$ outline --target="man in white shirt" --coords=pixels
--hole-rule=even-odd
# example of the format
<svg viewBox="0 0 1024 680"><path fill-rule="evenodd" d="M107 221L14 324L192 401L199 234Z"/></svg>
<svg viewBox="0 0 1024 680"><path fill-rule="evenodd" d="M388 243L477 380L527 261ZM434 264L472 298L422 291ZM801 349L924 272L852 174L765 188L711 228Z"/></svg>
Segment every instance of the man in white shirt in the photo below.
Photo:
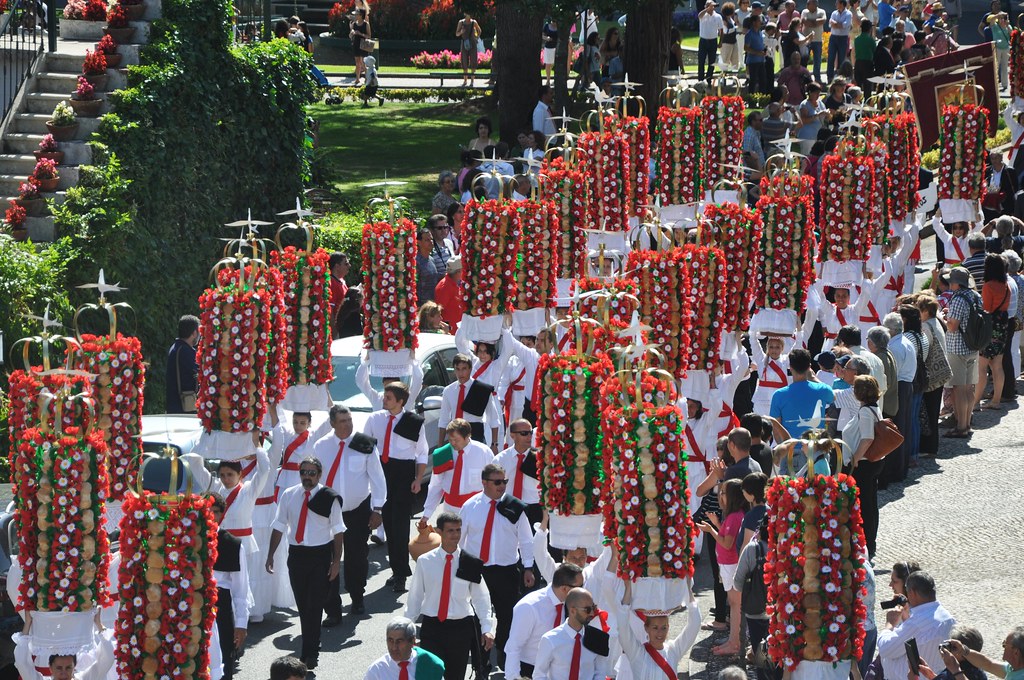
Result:
<svg viewBox="0 0 1024 680"><path fill-rule="evenodd" d="M459 546L478 557L484 563L483 576L488 588L497 621L496 640L498 647L498 666L504 666L504 648L512 618L512 612L523 586L530 590L535 584L533 569L533 535L523 502L507 494L508 480L504 468L491 462L482 469L483 490L465 503L459 514L464 526ZM525 569L521 577L518 564L520 559Z"/></svg>
<svg viewBox="0 0 1024 680"><path fill-rule="evenodd" d="M480 644L487 653L494 645L493 623L489 616L491 604L488 588L483 581L481 561L461 549L462 520L454 513L442 512L437 519L437 529L441 536L441 546L417 558L404 615L414 622L421 617L421 646L441 658L444 663L446 680L464 680L471 647L475 644L476 628L474 617L479 618Z"/></svg>
<svg viewBox="0 0 1024 680"><path fill-rule="evenodd" d="M213 575L217 585L218 592L216 624L218 628L223 666L223 679L231 680L234 674L237 651L241 649L246 638L249 613L249 579L245 549L240 539L221 527L217 533L217 559L213 567ZM211 508L213 518L220 525L224 519L225 501L215 494Z"/></svg>
<svg viewBox="0 0 1024 680"><path fill-rule="evenodd" d="M318 663L322 616L330 582L337 579L340 571L345 528L341 508L341 500L333 489L320 484L323 466L316 457L306 457L300 464L301 483L284 491L280 496L265 568L268 573L273 573L274 555L283 535L287 534L289 543L288 560L289 577L299 613L302 642L300 657L310 671L315 669Z"/></svg>
<svg viewBox="0 0 1024 680"><path fill-rule="evenodd" d="M539 482L537 478L536 453L532 446L533 429L529 421L522 417L509 423L509 432L514 445L507 448L495 457L494 463L506 470L510 481L507 491L514 497L526 504L526 515L531 525L542 520L543 512L539 496Z"/></svg>
<svg viewBox="0 0 1024 680"><path fill-rule="evenodd" d="M432 455L432 473L422 516L418 525L420 529L426 527L428 520L443 500L445 511L457 513L467 501L482 489L480 474L485 466L494 461L494 456L490 449L482 444L471 439L471 424L463 419L457 418L448 424L446 431L449 443L436 449Z"/></svg>
<svg viewBox="0 0 1024 680"><path fill-rule="evenodd" d="M801 12L802 27L805 33L809 31L811 38L808 45L813 57L813 72L815 81L820 82L823 39L823 29L826 19L826 14L824 10L818 7L817 0L808 0L806 9Z"/></svg>
<svg viewBox="0 0 1024 680"><path fill-rule="evenodd" d="M447 425L455 419L462 419L470 424L472 439L491 446L493 456L498 450L498 433L497 424L501 418L493 395L495 383L478 382L473 373L481 375L491 368L487 361L482 361L481 367L474 371L472 361L468 355L459 352L453 359L453 366L457 381L444 388L438 423L438 446L442 445L447 434Z"/></svg>
<svg viewBox="0 0 1024 680"><path fill-rule="evenodd" d="M554 94L552 88L547 85L541 85L538 91L538 102L532 114L532 121L533 129L542 132L547 138L556 133L551 107L553 102Z"/></svg>
<svg viewBox="0 0 1024 680"><path fill-rule="evenodd" d="M386 534L390 568L393 574L388 582L396 593L406 592L406 580L410 575L408 546L413 497L420 492L422 477L426 468L428 450L423 416L405 409L410 393L402 382L391 382L383 388L383 408L370 415L364 427L364 433L377 441L387 488L387 501L384 505L382 515Z"/></svg>
<svg viewBox="0 0 1024 680"><path fill-rule="evenodd" d="M830 23L831 32L827 58L827 66L828 82L831 83L834 75L844 61L848 58L850 34L853 22L853 17L848 7L847 0L837 0L837 7L830 16Z"/></svg>
<svg viewBox="0 0 1024 680"><path fill-rule="evenodd" d="M444 673L444 665L440 658L424 649L416 646L416 625L410 620L401 616L391 619L386 628L387 653L371 665L364 676L364 680L440 680Z"/></svg>
<svg viewBox="0 0 1024 680"><path fill-rule="evenodd" d="M912 404L914 397L913 385L918 367L917 356L917 348L914 341L904 333L904 324L900 313L892 312L885 316L881 324L890 331L890 340L887 348L895 360L898 382L898 410L893 420L901 433L905 436L904 442L886 458L886 465L880 477L880 489L889 483L905 479L909 461L911 432L914 414Z"/></svg>
<svg viewBox="0 0 1024 680"><path fill-rule="evenodd" d="M870 371L870 375L874 377L879 386L880 393L884 394L888 388L888 381L886 377L884 364L877 356L862 344L863 336L861 329L853 325L841 327L836 337L835 346L848 348L855 356L864 360Z"/></svg>
<svg viewBox="0 0 1024 680"><path fill-rule="evenodd" d="M931 668L942 668L944 664L939 651L939 644L949 639L951 631L956 622L952 615L937 602L935 581L931 576L922 570L909 575L905 584L907 605L910 609L910 618L903 620L903 607L898 606L886 612L887 627L878 631L877 648L886 677L904 678L909 670L904 643L915 638L920 658Z"/></svg>
<svg viewBox="0 0 1024 680"><path fill-rule="evenodd" d="M351 614L359 615L366 613L363 600L368 574L368 541L370 532L381 525L383 507L387 499L387 486L375 439L354 431L351 412L344 405L335 405L330 409L329 416L333 430L315 443L313 454L327 471L324 485L333 488L341 498L344 523L348 527L344 539L346 558L344 564L345 587L352 599ZM327 616L324 625L331 628L341 622L340 582L331 582L325 609Z"/></svg>
<svg viewBox="0 0 1024 680"><path fill-rule="evenodd" d="M714 10L717 4L716 0L707 0L705 7L698 15L699 27L698 62L698 80L705 80L710 83L714 73L714 66L716 62L719 42L724 31L724 22L721 16Z"/></svg>
<svg viewBox="0 0 1024 680"><path fill-rule="evenodd" d="M602 638L599 631L587 625L594 616L596 607L589 591L579 588L570 591L565 600L565 606L568 611L566 622L543 635L539 644L533 680L604 680L611 668L608 656L608 637L606 633ZM583 644L586 636L588 644Z"/></svg>
<svg viewBox="0 0 1024 680"><path fill-rule="evenodd" d="M584 579L581 568L575 564L562 563L554 572L549 586L526 594L515 606L508 640L505 646L506 661L503 667L506 678L532 677L541 637L564 622L566 614L564 602L570 590L583 587Z"/></svg>
<svg viewBox="0 0 1024 680"><path fill-rule="evenodd" d="M526 387L525 398L522 414L533 426L536 422L536 415L539 410L539 376L537 372L537 366L542 355L551 353L555 343L554 331L548 329L543 329L534 336L521 336L517 338L510 333L503 336L507 347L520 361L527 370L523 380Z"/></svg>

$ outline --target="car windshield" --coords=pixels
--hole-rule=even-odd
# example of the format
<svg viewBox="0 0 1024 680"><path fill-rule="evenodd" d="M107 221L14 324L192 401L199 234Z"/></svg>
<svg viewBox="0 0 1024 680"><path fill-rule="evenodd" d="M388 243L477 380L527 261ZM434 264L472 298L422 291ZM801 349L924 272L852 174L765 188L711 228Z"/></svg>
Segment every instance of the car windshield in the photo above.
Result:
<svg viewBox="0 0 1024 680"><path fill-rule="evenodd" d="M360 362L359 357L349 356L333 356L332 360L335 376L329 387L330 394L335 403L343 404L353 411L364 412L372 412L372 407L369 401L361 392L356 384L355 375ZM378 390L382 388L379 378L371 378L371 385Z"/></svg>

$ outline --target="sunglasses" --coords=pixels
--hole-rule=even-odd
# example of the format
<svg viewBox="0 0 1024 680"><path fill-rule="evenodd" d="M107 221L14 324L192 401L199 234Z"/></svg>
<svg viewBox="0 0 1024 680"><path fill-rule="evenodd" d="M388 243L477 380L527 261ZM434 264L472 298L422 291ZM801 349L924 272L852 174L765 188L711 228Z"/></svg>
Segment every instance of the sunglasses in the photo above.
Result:
<svg viewBox="0 0 1024 680"><path fill-rule="evenodd" d="M596 605L592 605L590 606L580 607L576 607L574 608L585 612L588 614L592 613L597 609Z"/></svg>
<svg viewBox="0 0 1024 680"><path fill-rule="evenodd" d="M509 480L507 479L490 479L486 480L483 480L489 482L496 485L507 485Z"/></svg>
<svg viewBox="0 0 1024 680"><path fill-rule="evenodd" d="M522 430L520 431L509 431L514 435L528 435L532 433L532 431L530 430Z"/></svg>
<svg viewBox="0 0 1024 680"><path fill-rule="evenodd" d="M300 476L311 477L315 477L321 473L317 470L300 470L299 472Z"/></svg>

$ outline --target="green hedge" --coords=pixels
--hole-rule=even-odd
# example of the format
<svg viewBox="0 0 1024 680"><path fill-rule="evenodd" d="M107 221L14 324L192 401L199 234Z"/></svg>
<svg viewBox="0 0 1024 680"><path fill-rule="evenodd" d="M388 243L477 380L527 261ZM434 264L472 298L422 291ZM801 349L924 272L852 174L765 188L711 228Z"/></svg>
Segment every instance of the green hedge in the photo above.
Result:
<svg viewBox="0 0 1024 680"><path fill-rule="evenodd" d="M491 95L491 90L479 90L464 88L410 88L396 89L383 87L378 89L376 96L382 98L386 101L419 103L430 102L464 102L472 99L485 98ZM333 87L326 89L323 99L325 104L337 105L347 101L363 101L364 87Z"/></svg>
<svg viewBox="0 0 1024 680"><path fill-rule="evenodd" d="M98 137L102 143L95 167L83 169L83 184L69 192L67 202L55 212L59 233L71 235L82 256L73 264L77 279L93 280L99 267L105 268L108 280L118 281L129 290L117 298L128 301L137 311L138 332L148 364L146 412L160 412L164 406L165 355L182 314L198 314L197 298L208 282L209 271L224 250L220 237L238 236L221 225L245 216L250 208L254 218L267 219L293 205L309 172L309 148L304 107L315 99L308 54L287 40L233 47L230 40L231 3L226 0L163 0L163 18L153 23L150 44L142 49L140 66L129 67L128 88L115 94L115 112L104 117Z"/></svg>

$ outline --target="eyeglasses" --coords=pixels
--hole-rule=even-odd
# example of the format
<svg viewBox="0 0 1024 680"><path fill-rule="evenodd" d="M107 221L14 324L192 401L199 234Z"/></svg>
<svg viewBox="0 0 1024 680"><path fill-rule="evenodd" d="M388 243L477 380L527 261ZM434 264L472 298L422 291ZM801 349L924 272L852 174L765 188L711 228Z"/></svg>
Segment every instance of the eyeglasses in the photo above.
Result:
<svg viewBox="0 0 1024 680"><path fill-rule="evenodd" d="M317 470L301 470L300 468L299 472L300 476L311 477L315 477L321 473Z"/></svg>
<svg viewBox="0 0 1024 680"><path fill-rule="evenodd" d="M592 613L597 609L596 605L589 605L591 606L577 607L574 608L585 612L588 614Z"/></svg>
<svg viewBox="0 0 1024 680"><path fill-rule="evenodd" d="M532 430L523 430L519 431L509 431L514 435L528 435L532 434Z"/></svg>
<svg viewBox="0 0 1024 680"><path fill-rule="evenodd" d="M509 480L507 479L487 479L486 481L496 485L507 485Z"/></svg>

